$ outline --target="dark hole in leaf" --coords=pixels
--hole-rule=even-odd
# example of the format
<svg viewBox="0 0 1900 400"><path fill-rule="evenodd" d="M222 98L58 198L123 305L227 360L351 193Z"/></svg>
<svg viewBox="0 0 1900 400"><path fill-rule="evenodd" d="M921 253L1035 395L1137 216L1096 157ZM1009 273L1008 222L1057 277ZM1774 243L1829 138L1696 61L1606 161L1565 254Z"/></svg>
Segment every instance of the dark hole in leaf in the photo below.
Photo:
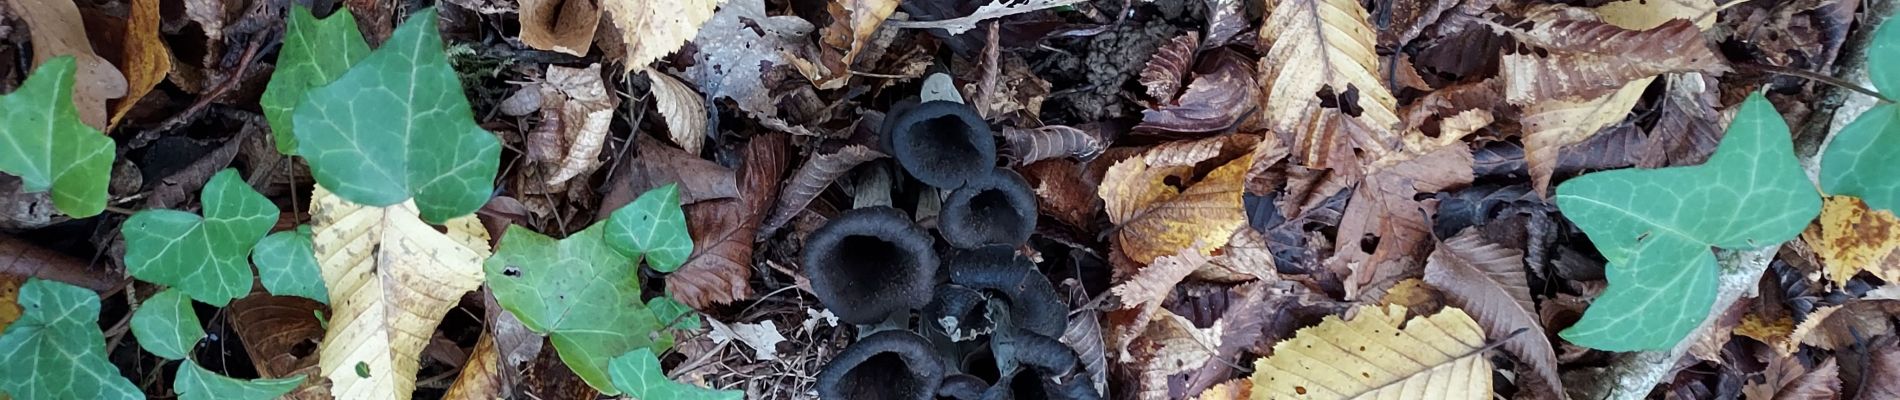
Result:
<svg viewBox="0 0 1900 400"><path fill-rule="evenodd" d="M522 274L519 268L511 265L504 268L503 275L509 277L518 277Z"/></svg>

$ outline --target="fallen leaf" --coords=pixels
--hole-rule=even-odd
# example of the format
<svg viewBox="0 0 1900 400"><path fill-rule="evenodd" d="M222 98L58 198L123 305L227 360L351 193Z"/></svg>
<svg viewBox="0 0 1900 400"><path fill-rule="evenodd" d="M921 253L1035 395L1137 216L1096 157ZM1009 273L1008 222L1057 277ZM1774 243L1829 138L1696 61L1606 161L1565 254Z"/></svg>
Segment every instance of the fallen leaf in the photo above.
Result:
<svg viewBox="0 0 1900 400"><path fill-rule="evenodd" d="M521 0L519 12L520 38L523 44L535 49L553 51L580 57L585 57L591 48L602 13L601 5L595 0ZM666 33L662 32L641 32L642 37ZM706 1L710 15L710 7L717 1ZM616 5L637 0L608 3ZM673 5L673 2L659 2L663 5ZM636 43L629 39L629 47ZM636 67L630 61L630 69ZM690 31L692 27L681 28ZM616 18L617 23L622 18ZM656 58L662 54L652 56Z"/></svg>
<svg viewBox="0 0 1900 400"><path fill-rule="evenodd" d="M778 203L758 231L756 239L760 240L769 237L787 222L804 210L808 204L820 194L834 181L858 165L871 160L886 157L885 154L861 145L852 145L840 149L832 153L812 156L796 171L780 193Z"/></svg>
<svg viewBox="0 0 1900 400"><path fill-rule="evenodd" d="M1204 0L1208 15L1207 37L1204 46L1211 48L1226 45L1250 25L1247 7L1250 2L1238 0Z"/></svg>
<svg viewBox="0 0 1900 400"><path fill-rule="evenodd" d="M1198 164L1219 156L1230 137L1217 137L1198 141L1178 142L1158 146L1139 156L1129 158L1110 166L1097 193L1103 201L1110 221L1116 224L1114 238L1120 249L1136 262L1146 264L1159 257L1173 254L1186 247L1205 254L1226 244L1233 231L1245 223L1246 216L1241 206L1244 173L1252 166L1251 152L1246 153L1222 164L1197 182L1185 183ZM1178 189L1167 182L1171 178L1183 181L1186 188ZM1245 150L1252 150L1249 142L1246 146L1233 146Z"/></svg>
<svg viewBox="0 0 1900 400"><path fill-rule="evenodd" d="M713 10L725 0L691 0L679 1L657 0L607 0L601 6L611 17L616 26L620 29L625 46L625 65L628 72L645 67L657 60L679 49L698 32L703 32L699 29L717 14ZM713 43L705 40L693 40L703 46ZM732 4L745 8L742 0ZM729 45L739 45L735 41Z"/></svg>
<svg viewBox="0 0 1900 400"><path fill-rule="evenodd" d="M1801 365L1801 359L1794 357L1780 357L1770 364L1764 372L1763 382L1751 382L1741 390L1747 400L1833 400L1839 398L1841 385L1839 377L1839 368L1833 357L1820 362L1811 370Z"/></svg>
<svg viewBox="0 0 1900 400"><path fill-rule="evenodd" d="M831 3L833 23L823 29L822 40L827 46L845 51L837 65L849 68L856 62L859 56L871 42L871 37L878 29L897 9L900 1L896 0L846 0ZM847 14L842 19L840 13Z"/></svg>
<svg viewBox="0 0 1900 400"><path fill-rule="evenodd" d="M1527 17L1535 23L1527 29L1508 27L1502 30L1526 46L1506 53L1501 62L1499 76L1504 83L1505 99L1513 104L1523 105L1556 100L1574 101L1599 97L1624 88L1628 82L1668 72L1724 72L1728 69L1704 41L1701 30L1692 22L1685 20L1672 20L1648 29L1625 28L1606 22L1577 17L1580 13L1538 12Z"/></svg>
<svg viewBox="0 0 1900 400"><path fill-rule="evenodd" d="M799 54L807 44L803 37L814 29L810 23L796 16L767 16L763 0L730 0L699 29L692 41L700 47L693 57L694 64L685 69L685 77L706 93L708 99L729 98L735 101L741 110L754 117L764 119L778 117L777 108L765 85L764 70L788 63L784 56L788 52ZM677 18L670 13L657 14L655 18ZM667 39L672 39L672 35L663 35ZM629 37L629 44L637 40ZM629 35L636 30L628 29Z"/></svg>
<svg viewBox="0 0 1900 400"><path fill-rule="evenodd" d="M641 71L650 79L654 102L666 124L670 138L689 154L696 155L700 153L707 135L708 124L708 115L701 96L690 87L678 79L651 68L646 68Z"/></svg>
<svg viewBox="0 0 1900 400"><path fill-rule="evenodd" d="M1863 300L1841 305L1820 307L1806 317L1800 324L1796 325L1785 341L1773 344L1782 356L1793 355L1804 344L1827 350L1832 350L1850 347L1867 339L1888 334L1894 331L1895 326L1889 315L1900 311L1900 300Z"/></svg>
<svg viewBox="0 0 1900 400"><path fill-rule="evenodd" d="M1786 316L1774 317L1766 317L1752 313L1743 316L1739 324L1734 330L1734 334L1754 339L1761 343L1773 345L1786 342L1794 329L1794 321Z"/></svg>
<svg viewBox="0 0 1900 400"><path fill-rule="evenodd" d="M1702 164L1712 154L1723 135L1721 124L1723 120L1715 108L1719 103L1719 87L1714 78L1698 73L1665 74L1666 86L1655 122L1638 152L1635 165L1640 168L1651 168Z"/></svg>
<svg viewBox="0 0 1900 400"><path fill-rule="evenodd" d="M1803 238L1823 262L1824 270L1829 280L1844 285L1858 272L1866 271L1888 282L1900 281L1900 241L1900 223L1891 212L1870 210L1867 204L1857 198L1848 196L1826 196L1819 219L1802 233Z"/></svg>
<svg viewBox="0 0 1900 400"><path fill-rule="evenodd" d="M1507 337L1520 330L1527 330L1504 341L1501 347L1517 358L1520 366L1532 373L1527 375L1546 393L1565 393L1552 346L1539 320L1526 278L1524 257L1519 251L1485 241L1476 230L1467 229L1456 236L1441 242L1430 258L1425 270L1424 281L1445 292L1449 305L1467 310L1491 337Z"/></svg>
<svg viewBox="0 0 1900 400"><path fill-rule="evenodd" d="M757 232L778 194L778 184L784 175L787 138L785 134L768 134L755 137L746 145L737 179L741 183L739 198L700 203L687 206L688 227L694 234L694 252L680 269L666 276L667 289L671 297L695 309L707 310L718 304L730 304L751 296L750 281L753 268L753 253Z"/></svg>
<svg viewBox="0 0 1900 400"><path fill-rule="evenodd" d="M1169 295L1180 281L1209 261L1209 257L1190 248L1171 255L1157 257L1136 273L1109 290L1117 298L1121 309L1131 309L1137 307L1157 307Z"/></svg>
<svg viewBox="0 0 1900 400"><path fill-rule="evenodd" d="M1449 307L1435 315L1406 318L1405 308L1398 306L1361 306L1352 321L1342 321L1338 316L1328 316L1317 326L1300 330L1294 338L1276 344L1271 356L1257 360L1252 378L1253 398L1420 398L1484 400L1492 397L1492 364L1483 356L1486 345L1480 326L1461 310Z"/></svg>
<svg viewBox="0 0 1900 400"><path fill-rule="evenodd" d="M599 63L583 68L571 68L553 65L547 67L543 110L558 110L561 123L560 142L564 144L557 170L545 181L549 185L557 185L598 167L601 163L598 157L605 144L614 112L620 100L605 89Z"/></svg>
<svg viewBox="0 0 1900 400"><path fill-rule="evenodd" d="M485 331L478 339L454 382L442 397L448 400L474 400L504 397L500 357L493 334Z"/></svg>
<svg viewBox="0 0 1900 400"><path fill-rule="evenodd" d="M778 354L777 345L787 339L779 331L772 320L766 320L759 323L735 323L729 325L716 320L708 319L712 329L708 336L716 343L724 343L736 339L754 350L754 361L778 360Z"/></svg>
<svg viewBox="0 0 1900 400"><path fill-rule="evenodd" d="M129 2L129 14L123 41L125 50L120 59L126 64L124 72L127 83L127 93L112 108L108 121L109 127L115 127L125 115L134 106L161 81L165 79L172 68L172 55L160 37L160 13L158 0L135 0Z"/></svg>
<svg viewBox="0 0 1900 400"><path fill-rule="evenodd" d="M1861 381L1864 383L1859 398L1870 399L1883 399L1900 398L1900 351L1894 346L1894 342L1889 341L1887 345L1870 349L1868 353L1871 357L1871 361L1865 365L1868 371L1862 373Z"/></svg>
<svg viewBox="0 0 1900 400"><path fill-rule="evenodd" d="M1216 50L1205 64L1212 65L1210 73L1198 74L1174 104L1143 111L1142 122L1133 129L1139 132L1162 132L1180 134L1194 134L1223 131L1234 127L1256 110L1257 88L1252 72L1252 61L1232 51Z"/></svg>
<svg viewBox="0 0 1900 400"><path fill-rule="evenodd" d="M317 256L334 308L320 349L319 369L332 383L331 393L338 398L408 399L414 391L420 353L446 313L468 292L482 284L482 260L489 256L488 235L473 215L446 220L446 232L424 223L413 201L387 207L373 207L347 202L319 184L313 191L310 212ZM358 373L366 367L371 373Z"/></svg>
<svg viewBox="0 0 1900 400"><path fill-rule="evenodd" d="M1016 165L1027 165L1043 160L1061 157L1070 157L1084 161L1092 159L1106 150L1108 143L1090 132L1064 125L1051 125L1032 129L1023 129L1012 127L1003 127L1002 132L1008 149L1015 158Z"/></svg>
<svg viewBox="0 0 1900 400"><path fill-rule="evenodd" d="M70 94L62 93L60 98L68 100L75 106L80 121L96 130L105 130L108 126L107 100L124 97L129 90L126 78L117 67L95 53L88 39L87 30L76 3L62 0L16 0L8 2L14 14L26 22L34 49L32 64L44 70L59 56L70 56L75 59L77 68ZM19 117L8 117L13 120Z"/></svg>
<svg viewBox="0 0 1900 400"><path fill-rule="evenodd" d="M1393 130L1399 122L1395 109L1396 101L1379 76L1374 33L1366 11L1358 2L1345 0L1279 0L1268 6L1270 12L1259 33L1262 42L1268 50L1259 63L1259 81L1265 88L1263 107L1266 119L1273 132L1293 138L1293 162L1312 169L1336 168L1333 154L1344 149L1358 149L1366 153L1366 159L1382 158L1400 138ZM1326 121L1329 117L1321 108L1354 110L1331 118L1350 118L1365 129L1363 136L1341 134L1327 127L1339 123Z"/></svg>
<svg viewBox="0 0 1900 400"><path fill-rule="evenodd" d="M260 376L267 378L280 378L315 372L319 346L326 332L319 315L328 314L323 304L304 298L269 295L265 293L255 293L249 296L234 300L226 310L230 316L231 327L245 346L245 352L254 362ZM315 380L306 381L305 387L319 386Z"/></svg>
<svg viewBox="0 0 1900 400"><path fill-rule="evenodd" d="M1523 106L1520 122L1523 126L1524 158L1533 181L1534 189L1539 193L1546 193L1553 175L1558 165L1560 150L1566 146L1582 142L1606 127L1622 121L1639 100L1652 79L1645 76L1611 93L1581 100L1554 99L1535 102Z"/></svg>
<svg viewBox="0 0 1900 400"><path fill-rule="evenodd" d="M1334 272L1351 278L1346 283L1348 296L1353 298L1376 293L1380 286L1417 273L1415 267L1430 244L1430 222L1438 204L1436 199L1419 200L1420 193L1432 193L1471 183L1473 159L1467 147L1459 144L1439 148L1416 157L1379 166L1367 175L1350 197L1339 222L1334 253L1326 262ZM1376 246L1369 252L1360 244L1376 240ZM1444 135L1440 138L1455 138L1459 136ZM1410 151L1394 155L1408 155ZM1386 162L1400 157L1378 161Z"/></svg>
<svg viewBox="0 0 1900 400"><path fill-rule="evenodd" d="M1184 318L1166 310L1160 310L1157 315L1130 347L1131 358L1124 359L1138 364L1132 368L1139 373L1133 392L1135 398L1152 399L1171 398L1170 387L1171 376L1192 371L1213 357L1212 349L1216 347L1221 334L1219 327L1200 329Z"/></svg>
<svg viewBox="0 0 1900 400"><path fill-rule="evenodd" d="M1026 165L1017 169L1025 179L1038 198L1037 205L1039 212L1074 227L1088 227L1096 223L1103 203L1095 192L1096 187L1095 180L1087 176L1089 165L1066 159L1053 159Z"/></svg>
<svg viewBox="0 0 1900 400"><path fill-rule="evenodd" d="M1240 378L1216 385L1202 392L1196 399L1199 400L1246 400L1252 398L1252 381L1245 378Z"/></svg>
<svg viewBox="0 0 1900 400"><path fill-rule="evenodd" d="M1163 104L1175 104L1175 96L1185 84L1192 69L1200 42L1198 33L1190 31L1174 38L1156 50L1140 73L1138 81L1146 88L1146 94L1151 98Z"/></svg>
<svg viewBox="0 0 1900 400"><path fill-rule="evenodd" d="M602 197L599 218L605 218L607 214L632 201L640 194L665 185L677 183L681 185L681 204L694 204L709 201L739 197L740 191L731 170L720 165L666 144L648 135L642 134L632 138L637 149L637 157L626 157L609 190Z"/></svg>
<svg viewBox="0 0 1900 400"><path fill-rule="evenodd" d="M967 15L959 17L932 21L890 21L887 26L911 29L941 29L951 36L960 35L976 28L979 22L1046 9L1067 6L1083 2L1085 0L1028 0L1024 1L1004 0L992 0Z"/></svg>

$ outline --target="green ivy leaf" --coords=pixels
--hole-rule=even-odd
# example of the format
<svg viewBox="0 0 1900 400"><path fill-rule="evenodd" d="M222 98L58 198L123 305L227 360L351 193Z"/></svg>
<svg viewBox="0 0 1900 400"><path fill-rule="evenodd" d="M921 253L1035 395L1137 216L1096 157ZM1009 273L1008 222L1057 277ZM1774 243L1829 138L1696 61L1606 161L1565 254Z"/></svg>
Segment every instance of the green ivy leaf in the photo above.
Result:
<svg viewBox="0 0 1900 400"><path fill-rule="evenodd" d="M206 336L189 297L179 289L174 288L162 291L144 301L132 317L130 328L140 345L148 351L165 359L176 360L186 359L194 346Z"/></svg>
<svg viewBox="0 0 1900 400"><path fill-rule="evenodd" d="M1821 188L1828 193L1861 197L1870 208L1900 211L1900 105L1888 103L1878 105L1868 110L1838 132L1821 159ZM1867 51L1869 78L1879 92L1890 98L1900 95L1900 22L1889 21L1878 28Z"/></svg>
<svg viewBox="0 0 1900 400"><path fill-rule="evenodd" d="M661 323L653 313L641 305L638 275L634 261L609 248L605 243L604 224L596 224L564 239L557 240L518 226L510 226L495 253L484 265L485 276L496 301L533 331L548 336L564 362L587 383L607 394L616 394L606 373L611 357L636 349L654 346Z"/></svg>
<svg viewBox="0 0 1900 400"><path fill-rule="evenodd" d="M1772 246L1793 238L1819 213L1821 202L1794 155L1787 125L1759 92L1747 98L1713 156L1704 165L1656 169L1626 169L1587 174L1559 185L1556 200L1561 211L1587 234L1608 262L1605 268L1610 287L1598 297L1578 323L1560 334L1575 344L1606 350L1621 351L1671 348L1706 318L1715 296L1717 265L1710 246L1732 249Z"/></svg>
<svg viewBox="0 0 1900 400"><path fill-rule="evenodd" d="M329 84L311 90L293 112L293 131L298 143L298 154L306 158L317 182L345 200L372 206L391 206L413 197L423 219L434 224L474 212L490 198L498 166L500 145L497 137L477 126L456 73L443 52L434 8L420 10L398 27L386 43Z"/></svg>
<svg viewBox="0 0 1900 400"><path fill-rule="evenodd" d="M107 198L107 186L114 153L114 141L81 122L73 105L72 95L76 62L72 56L61 56L48 60L36 69L15 92L0 97L0 150L0 167L0 171L21 177L25 192L42 192L50 189L53 202L60 211L77 218L90 217L103 211Z"/></svg>
<svg viewBox="0 0 1900 400"><path fill-rule="evenodd" d="M86 289L62 283L33 278L23 284L17 298L23 314L0 335L0 391L22 400L53 399L143 399L143 394L106 358L104 337L97 324L101 306L97 295Z"/></svg>
<svg viewBox="0 0 1900 400"><path fill-rule="evenodd" d="M274 295L305 297L328 305L328 296L314 252L311 228L307 225L299 225L295 230L272 233L256 244L251 254L251 259L258 269L261 281L267 290Z"/></svg>
<svg viewBox="0 0 1900 400"><path fill-rule="evenodd" d="M628 258L638 260L644 257L648 265L660 272L671 272L678 269L691 254L693 246L692 239L688 232L680 202L677 184L670 184L646 192L629 204L613 212L608 219L607 243Z"/></svg>
<svg viewBox="0 0 1900 400"><path fill-rule="evenodd" d="M745 392L733 390L715 390L673 381L666 378L656 355L651 349L641 348L632 351L613 359L610 371L616 388L635 399L719 400L743 400Z"/></svg>
<svg viewBox="0 0 1900 400"><path fill-rule="evenodd" d="M347 8L340 8L328 18L319 20L304 6L292 5L275 70L259 102L272 131L277 151L289 155L297 151L297 141L293 134L292 111L310 89L331 83L371 51L358 29L353 17Z"/></svg>
<svg viewBox="0 0 1900 400"><path fill-rule="evenodd" d="M221 307L251 291L253 276L247 258L253 247L277 221L279 211L272 203L245 183L233 169L226 169L213 176L201 193L204 217L177 210L143 210L127 220L121 228L126 244L125 260L128 272L139 279L180 289L196 300Z"/></svg>
<svg viewBox="0 0 1900 400"><path fill-rule="evenodd" d="M647 302L647 307L655 316L658 322L673 329L684 331L698 331L701 327L701 323L697 313L689 307L669 297L662 296L651 299ZM665 348L670 346L659 346Z"/></svg>
<svg viewBox="0 0 1900 400"><path fill-rule="evenodd" d="M191 360L185 360L179 367L173 383L174 390L180 400L264 400L275 399L298 387L304 379L303 375L290 378L245 380L227 377L205 369Z"/></svg>

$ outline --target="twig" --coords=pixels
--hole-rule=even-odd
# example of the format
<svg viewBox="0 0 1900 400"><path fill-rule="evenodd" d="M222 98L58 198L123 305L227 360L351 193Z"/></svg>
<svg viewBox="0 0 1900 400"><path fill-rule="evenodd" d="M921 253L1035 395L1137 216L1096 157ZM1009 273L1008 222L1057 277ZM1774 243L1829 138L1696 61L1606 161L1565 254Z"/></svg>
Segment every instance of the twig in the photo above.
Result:
<svg viewBox="0 0 1900 400"><path fill-rule="evenodd" d="M981 7L969 15L962 17L931 21L886 21L885 26L909 29L943 29L952 35L959 35L976 28L976 24L986 20L1021 14L1046 9L1072 5L1081 3L1085 0L1032 0L1023 4L1004 4L1007 0L993 0L992 2Z"/></svg>
<svg viewBox="0 0 1900 400"><path fill-rule="evenodd" d="M1761 64L1741 64L1742 67L1754 69L1765 72L1802 78L1827 84L1831 86L1854 91L1874 98L1884 103L1897 103L1894 99L1886 97L1872 89L1838 78L1804 70Z"/></svg>

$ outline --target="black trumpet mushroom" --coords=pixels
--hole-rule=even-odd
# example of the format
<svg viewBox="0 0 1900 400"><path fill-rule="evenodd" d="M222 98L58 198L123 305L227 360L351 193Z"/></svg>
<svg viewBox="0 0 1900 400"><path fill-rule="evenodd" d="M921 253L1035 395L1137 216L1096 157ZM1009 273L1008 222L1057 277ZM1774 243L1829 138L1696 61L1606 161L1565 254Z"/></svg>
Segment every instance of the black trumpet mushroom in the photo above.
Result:
<svg viewBox="0 0 1900 400"><path fill-rule="evenodd" d="M1037 220L1037 205L1035 197L1025 179L1015 172L1004 168L994 168L991 172L966 182L964 186L953 191L943 203L939 221L939 230L945 240L955 247L968 249L993 244L1016 245L1027 241L1034 230Z"/></svg>
<svg viewBox="0 0 1900 400"><path fill-rule="evenodd" d="M802 256L803 266L818 299L843 321L855 324L869 324L881 321L894 312L921 308L931 301L939 261L927 232L898 210L887 207L873 207L846 211L809 235Z"/></svg>
<svg viewBox="0 0 1900 400"><path fill-rule="evenodd" d="M999 335L998 340L1004 340L998 347L1008 347L1016 368L985 391L981 400L1097 400L1101 398L1079 366L1079 359L1072 349L1052 337L1026 332Z"/></svg>
<svg viewBox="0 0 1900 400"><path fill-rule="evenodd" d="M883 331L863 338L849 346L828 363L817 377L817 391L821 400L934 400L945 374L944 367L932 351L929 343L917 334L904 331Z"/></svg>
<svg viewBox="0 0 1900 400"><path fill-rule="evenodd" d="M1060 336L1067 326L1067 309L1046 277L1038 271L1034 263L1018 255L1011 246L992 245L975 249L956 252L946 262L951 275L950 282L964 287L990 292L1007 303L1012 324L1015 328L1045 336Z"/></svg>
<svg viewBox="0 0 1900 400"><path fill-rule="evenodd" d="M988 389L989 384L979 377L966 374L956 374L945 377L942 382L937 392L937 398L942 399L967 400L979 400L983 394Z"/></svg>
<svg viewBox="0 0 1900 400"><path fill-rule="evenodd" d="M882 145L909 174L925 184L942 189L954 189L962 186L968 181L990 173L996 162L996 149L991 129L971 106L956 102L937 100L893 109L881 135Z"/></svg>

